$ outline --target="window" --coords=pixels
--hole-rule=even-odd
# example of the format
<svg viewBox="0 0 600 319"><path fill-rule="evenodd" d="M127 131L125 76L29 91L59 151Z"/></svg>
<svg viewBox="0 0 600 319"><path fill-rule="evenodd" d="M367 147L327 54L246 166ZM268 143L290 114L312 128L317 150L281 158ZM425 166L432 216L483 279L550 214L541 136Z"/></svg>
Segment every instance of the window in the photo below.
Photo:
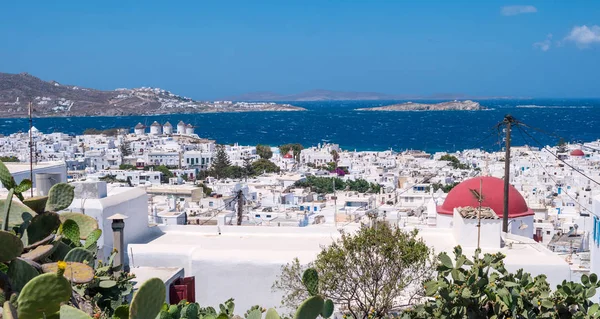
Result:
<svg viewBox="0 0 600 319"><path fill-rule="evenodd" d="M272 215L268 214L267 213L266 218L271 218L271 216Z"/></svg>
<svg viewBox="0 0 600 319"><path fill-rule="evenodd" d="M209 202L209 207L213 207L213 202Z"/></svg>
<svg viewBox="0 0 600 319"><path fill-rule="evenodd" d="M551 231L546 231L546 234L549 235L551 234Z"/></svg>
<svg viewBox="0 0 600 319"><path fill-rule="evenodd" d="M313 210L316 211L319 209L315 206Z"/></svg>
<svg viewBox="0 0 600 319"><path fill-rule="evenodd" d="M190 164L190 158L185 159L187 160L187 164Z"/></svg>
<svg viewBox="0 0 600 319"><path fill-rule="evenodd" d="M255 214L255 218L261 218L260 214ZM267 216L269 216L268 214Z"/></svg>

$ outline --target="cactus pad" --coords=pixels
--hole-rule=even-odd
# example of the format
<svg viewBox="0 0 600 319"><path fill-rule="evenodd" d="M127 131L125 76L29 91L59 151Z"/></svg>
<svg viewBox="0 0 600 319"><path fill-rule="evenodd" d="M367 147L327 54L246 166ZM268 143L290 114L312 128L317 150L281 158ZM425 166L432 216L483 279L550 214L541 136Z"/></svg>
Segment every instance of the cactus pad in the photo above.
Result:
<svg viewBox="0 0 600 319"><path fill-rule="evenodd" d="M332 300L331 299L327 299L326 301L325 299L324 305L322 310L321 315L323 318L327 318L331 317L334 311L334 304Z"/></svg>
<svg viewBox="0 0 600 319"><path fill-rule="evenodd" d="M267 310L266 314L265 319L280 319L280 317L277 312L274 308L271 308Z"/></svg>
<svg viewBox="0 0 600 319"><path fill-rule="evenodd" d="M26 253L21 255L22 258L30 260L37 261L41 260L51 255L55 249L57 245L58 244L48 244L44 245L41 245Z"/></svg>
<svg viewBox="0 0 600 319"><path fill-rule="evenodd" d="M70 206L74 198L74 186L64 183L58 183L51 187L48 193L48 199L45 207L45 211L49 211L56 212L65 209Z"/></svg>
<svg viewBox="0 0 600 319"><path fill-rule="evenodd" d="M15 193L20 195L19 197L22 201L23 199L21 194L32 188L32 184L31 180L27 179L23 179L19 185L16 185L14 189Z"/></svg>
<svg viewBox="0 0 600 319"><path fill-rule="evenodd" d="M90 317L84 312L80 310L70 306L66 305L62 305L60 308L60 318L79 319L90 319Z"/></svg>
<svg viewBox="0 0 600 319"><path fill-rule="evenodd" d="M181 309L181 318L190 319L198 319L199 317L199 305L195 303L190 303L186 305Z"/></svg>
<svg viewBox="0 0 600 319"><path fill-rule="evenodd" d="M9 212L8 221L8 226L13 227L21 225L24 221L23 214L26 213L32 216L37 215L33 210L25 205L19 201L13 198ZM4 212L7 203L6 199L0 199L0 212ZM0 223L4 224L4 215L0 215L1 220Z"/></svg>
<svg viewBox="0 0 600 319"><path fill-rule="evenodd" d="M75 284L82 284L87 283L93 280L94 276L94 269L91 267L85 264L77 262L67 262L66 268L64 272L64 277L70 281ZM49 263L47 264L43 264L42 267L44 273L56 273L58 269L58 263Z"/></svg>
<svg viewBox="0 0 600 319"><path fill-rule="evenodd" d="M0 262L6 262L10 261L19 256L20 256L23 250L23 244L20 238L16 236L9 232L4 231L0 231Z"/></svg>
<svg viewBox="0 0 600 319"><path fill-rule="evenodd" d="M27 228L27 235L29 244L37 242L47 237L57 230L61 223L58 214L51 212L36 215L30 222L30 224Z"/></svg>
<svg viewBox="0 0 600 319"><path fill-rule="evenodd" d="M61 241L56 241L56 248L50 257L51 260L56 261L60 260L64 260L66 256L68 253L72 248L68 246L68 245Z"/></svg>
<svg viewBox="0 0 600 319"><path fill-rule="evenodd" d="M9 301L5 301L3 305L3 309L2 318L5 319L18 319L16 309L11 305Z"/></svg>
<svg viewBox="0 0 600 319"><path fill-rule="evenodd" d="M318 294L318 286L319 282L318 275L317 271L313 268L309 268L304 271L302 278L302 281L304 285L307 289L310 295L314 296Z"/></svg>
<svg viewBox="0 0 600 319"><path fill-rule="evenodd" d="M65 220L61 226L62 234L63 234L65 238L69 239L74 245L79 246L81 245L80 238L80 229L78 225L74 220L68 219L66 220Z"/></svg>
<svg viewBox="0 0 600 319"><path fill-rule="evenodd" d="M129 319L129 306L127 305L121 305L115 309L113 316L113 318L118 319ZM169 318L170 319L170 315Z"/></svg>
<svg viewBox="0 0 600 319"><path fill-rule="evenodd" d="M96 219L90 216L79 213L71 212L60 213L61 222L62 220L63 224L66 220L70 219L76 222L79 227L80 233L80 239L84 240L96 229L98 229L98 223Z"/></svg>
<svg viewBox="0 0 600 319"><path fill-rule="evenodd" d="M8 169L5 165L5 164L0 161L0 181L4 187L4 188L9 189L13 189L16 185L15 181L12 175Z"/></svg>
<svg viewBox="0 0 600 319"><path fill-rule="evenodd" d="M78 247L69 251L66 255L64 259L64 261L71 262L78 262L82 263L93 264L94 260L94 256L93 253L88 250L83 248Z"/></svg>
<svg viewBox="0 0 600 319"><path fill-rule="evenodd" d="M36 319L43 318L44 315L49 316L59 311L61 303L66 302L70 299L72 291L71 284L65 278L54 273L50 273L37 276L27 283L19 295L17 300L18 306L18 318L23 319Z"/></svg>
<svg viewBox="0 0 600 319"><path fill-rule="evenodd" d="M39 275L39 272L31 265L23 259L18 258L11 261L7 273L10 279L11 288L17 292L21 291L26 284L35 277Z"/></svg>
<svg viewBox="0 0 600 319"><path fill-rule="evenodd" d="M55 238L56 237L55 234L51 234L46 237L40 240L29 245L24 247L25 250L31 250L41 245L47 244L52 242Z"/></svg>
<svg viewBox="0 0 600 319"><path fill-rule="evenodd" d="M302 303L298 308L294 317L296 319L314 319L318 317L323 309L324 301L322 297L318 295L309 298Z"/></svg>
<svg viewBox="0 0 600 319"><path fill-rule="evenodd" d="M151 278L142 284L139 289L134 295L130 305L129 314L129 319L140 319L155 318L159 313L166 297L166 290L165 285L161 279L157 278Z"/></svg>
<svg viewBox="0 0 600 319"><path fill-rule="evenodd" d="M45 212L45 207L48 200L48 196L38 196L34 197L26 198L23 202L23 203L34 211L39 214Z"/></svg>
<svg viewBox="0 0 600 319"><path fill-rule="evenodd" d="M261 319L262 317L262 313L260 309L254 309L247 314L246 319Z"/></svg>
<svg viewBox="0 0 600 319"><path fill-rule="evenodd" d="M85 248L89 250L93 248L96 244L98 240L101 236L102 235L102 231L99 229L94 229L87 237L85 240L84 247Z"/></svg>

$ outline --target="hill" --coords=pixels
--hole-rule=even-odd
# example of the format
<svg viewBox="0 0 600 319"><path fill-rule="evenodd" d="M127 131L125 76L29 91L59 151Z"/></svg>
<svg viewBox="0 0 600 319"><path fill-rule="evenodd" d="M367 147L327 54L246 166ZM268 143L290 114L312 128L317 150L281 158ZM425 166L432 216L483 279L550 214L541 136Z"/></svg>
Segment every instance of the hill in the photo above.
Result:
<svg viewBox="0 0 600 319"><path fill-rule="evenodd" d="M14 74L0 73L0 117L28 117L28 105L31 101L33 105L33 115L37 117L60 116L101 116L124 115L142 115L184 113L228 112L269 111L297 111L305 109L286 104L266 103L250 103L222 101L218 102L196 101L189 98L180 96L159 88L149 88L119 89L112 91L104 91L70 85L65 85L55 81L45 81L26 73Z"/></svg>

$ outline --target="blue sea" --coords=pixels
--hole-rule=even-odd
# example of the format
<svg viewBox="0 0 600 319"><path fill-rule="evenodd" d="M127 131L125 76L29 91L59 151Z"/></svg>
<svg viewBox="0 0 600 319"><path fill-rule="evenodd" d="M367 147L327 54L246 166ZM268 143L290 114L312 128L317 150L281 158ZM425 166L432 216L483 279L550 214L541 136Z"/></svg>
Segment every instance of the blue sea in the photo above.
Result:
<svg viewBox="0 0 600 319"><path fill-rule="evenodd" d="M454 151L470 148L481 148L487 150L500 150L501 136L495 127L508 113L529 126L526 130L532 138L518 130L513 131L513 145L556 145L560 136L569 142L590 141L600 138L600 99L526 99L514 100L503 99L499 100L479 100L480 104L490 109L483 111L442 111L374 112L355 111L353 109L386 105L406 101L358 101L290 102L291 104L307 108L307 112L249 112L245 113L183 114L152 116L96 117L34 118L34 126L44 133L61 132L80 135L86 128L104 129L118 127L133 128L138 122L149 125L154 121L161 123L168 121L174 125L181 120L196 126L196 133L203 137L216 140L220 144L238 143L242 145L268 144L274 146L289 143L301 143L306 147L325 142L336 143L347 150L396 150ZM0 135L28 130L28 119L0 119Z"/></svg>

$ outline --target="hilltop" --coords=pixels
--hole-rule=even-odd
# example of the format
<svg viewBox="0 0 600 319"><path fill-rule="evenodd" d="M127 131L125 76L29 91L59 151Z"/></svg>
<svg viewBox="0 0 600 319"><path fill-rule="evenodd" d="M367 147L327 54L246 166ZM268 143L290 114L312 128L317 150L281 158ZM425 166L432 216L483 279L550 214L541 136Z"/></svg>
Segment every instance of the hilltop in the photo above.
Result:
<svg viewBox="0 0 600 319"><path fill-rule="evenodd" d="M151 88L117 89L113 91L105 91L71 85L62 84L56 81L45 81L26 73L14 74L0 73L0 117L24 117L28 115L28 102L33 102L33 113L35 117L64 116L80 116L143 115L185 113L229 112L268 111L300 111L305 109L287 104L267 103L255 103L220 101L215 102L203 101L196 101L190 98L184 97L159 88Z"/></svg>

